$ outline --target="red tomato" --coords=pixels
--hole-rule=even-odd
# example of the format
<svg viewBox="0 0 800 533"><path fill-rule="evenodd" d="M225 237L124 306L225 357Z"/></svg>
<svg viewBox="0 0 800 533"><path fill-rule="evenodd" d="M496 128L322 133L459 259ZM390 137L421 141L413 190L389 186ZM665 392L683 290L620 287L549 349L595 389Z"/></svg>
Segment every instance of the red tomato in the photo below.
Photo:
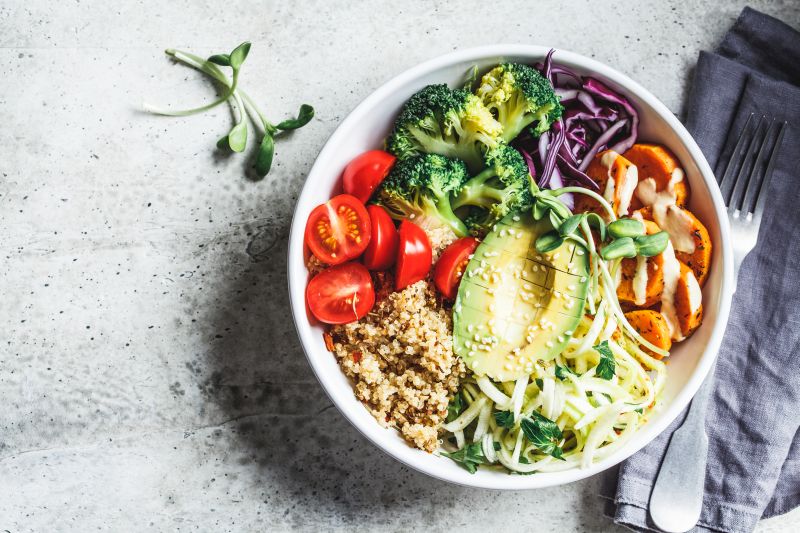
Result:
<svg viewBox="0 0 800 533"><path fill-rule="evenodd" d="M433 277L434 283L442 295L448 299L455 299L461 279L471 256L474 252L478 244L477 238L469 237L464 237L457 240L448 246L442 254L436 264Z"/></svg>
<svg viewBox="0 0 800 533"><path fill-rule="evenodd" d="M355 321L366 315L372 308L375 302L375 292L369 271L361 264L352 262L331 267L321 272L311 279L307 286L306 293L306 299L311 313L322 322L330 324L343 324Z"/></svg>
<svg viewBox="0 0 800 533"><path fill-rule="evenodd" d="M347 165L342 176L343 188L346 193L354 196L364 203L368 201L374 191L386 176L396 160L395 156L381 150L372 150L359 155Z"/></svg>
<svg viewBox="0 0 800 533"><path fill-rule="evenodd" d="M371 224L365 205L352 195L343 194L334 197L327 202L316 207L309 216L305 231L305 241L310 250L320 261L332 265L340 264L357 257L365 250L369 243L371 234Z"/></svg>
<svg viewBox="0 0 800 533"><path fill-rule="evenodd" d="M403 220L399 228L399 244L395 274L395 287L398 291L426 277L430 270L432 259L432 252L429 240L425 232L418 226L408 220Z"/></svg>
<svg viewBox="0 0 800 533"><path fill-rule="evenodd" d="M395 262L399 237L393 221L384 208L376 205L368 205L367 209L371 224L371 238L362 258L363 263L369 270L388 270Z"/></svg>

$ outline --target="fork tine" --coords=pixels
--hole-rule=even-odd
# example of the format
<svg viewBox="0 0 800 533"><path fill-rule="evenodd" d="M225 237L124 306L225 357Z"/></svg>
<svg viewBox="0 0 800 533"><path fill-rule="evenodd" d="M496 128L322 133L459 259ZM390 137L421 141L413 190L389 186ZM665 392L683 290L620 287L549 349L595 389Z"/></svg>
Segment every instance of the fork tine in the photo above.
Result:
<svg viewBox="0 0 800 533"><path fill-rule="evenodd" d="M772 152L777 136L780 132L781 123L773 119L770 124L764 137L755 160L748 184L740 208L742 216L753 212L755 203L762 185L770 155Z"/></svg>
<svg viewBox="0 0 800 533"><path fill-rule="evenodd" d="M720 187L724 202L727 206L734 183L734 177L737 173L744 159L744 154L750 142L751 133L755 126L753 119L755 115L751 113L742 129L733 152L728 160L723 176L719 179Z"/></svg>
<svg viewBox="0 0 800 533"><path fill-rule="evenodd" d="M766 117L762 116L758 122L756 130L752 137L747 150L745 159L740 168L734 183L733 190L727 203L729 209L729 213L733 214L741 208L741 204L751 178L755 171L754 163L758 152L765 141L768 124Z"/></svg>
<svg viewBox="0 0 800 533"><path fill-rule="evenodd" d="M770 158L759 190L755 207L753 211L753 219L759 220L763 212L769 184L771 179L775 162L788 124L784 121L780 123L777 137L771 152Z"/></svg>

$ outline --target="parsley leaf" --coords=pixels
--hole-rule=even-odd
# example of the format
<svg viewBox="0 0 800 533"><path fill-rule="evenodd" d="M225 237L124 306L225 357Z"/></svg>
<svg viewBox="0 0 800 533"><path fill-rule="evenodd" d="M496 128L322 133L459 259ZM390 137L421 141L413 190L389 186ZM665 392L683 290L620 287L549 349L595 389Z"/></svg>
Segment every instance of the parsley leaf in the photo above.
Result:
<svg viewBox="0 0 800 533"><path fill-rule="evenodd" d="M461 394L457 393L450 401L448 405L446 422L450 422L456 419L460 415L463 410L463 403Z"/></svg>
<svg viewBox="0 0 800 533"><path fill-rule="evenodd" d="M514 427L514 416L512 412L506 411L498 411L494 413L495 420L498 426L508 428Z"/></svg>
<svg viewBox="0 0 800 533"><path fill-rule="evenodd" d="M614 356L608 344L608 340L606 340L592 348L600 354L600 359L595 372L596 376L602 379L609 380L614 377L616 365Z"/></svg>
<svg viewBox="0 0 800 533"><path fill-rule="evenodd" d="M573 370L566 366L556 365L555 370L555 375L559 380L563 381L567 379L567 374L576 374Z"/></svg>
<svg viewBox="0 0 800 533"><path fill-rule="evenodd" d="M531 418L526 417L521 420L521 429L530 442L542 452L558 459L564 460L562 456L563 451L558 442L563 436L562 432L555 422L533 410Z"/></svg>
<svg viewBox="0 0 800 533"><path fill-rule="evenodd" d="M477 466L484 463L484 456L481 443L471 443L456 451L451 453L447 452L441 452L441 454L449 458L464 467L469 472L473 474L477 471Z"/></svg>
<svg viewBox="0 0 800 533"><path fill-rule="evenodd" d="M539 378L537 378L536 377L535 382L537 386L540 390L543 390L543 379Z"/></svg>

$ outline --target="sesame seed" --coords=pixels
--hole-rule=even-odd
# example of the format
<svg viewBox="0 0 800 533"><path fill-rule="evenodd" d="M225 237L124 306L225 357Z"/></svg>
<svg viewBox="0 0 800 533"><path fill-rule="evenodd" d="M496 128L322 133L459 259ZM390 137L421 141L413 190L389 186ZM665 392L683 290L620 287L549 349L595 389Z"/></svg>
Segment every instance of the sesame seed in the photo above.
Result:
<svg viewBox="0 0 800 533"><path fill-rule="evenodd" d="M558 342L560 343L564 342L564 337L562 336L558 336L557 339Z"/></svg>
<svg viewBox="0 0 800 533"><path fill-rule="evenodd" d="M504 366L504 369L509 370L509 371L512 370L512 365L508 363L507 362Z"/></svg>
<svg viewBox="0 0 800 533"><path fill-rule="evenodd" d="M583 283L587 281L587 277L586 276L582 276L580 279L580 282Z"/></svg>
<svg viewBox="0 0 800 533"><path fill-rule="evenodd" d="M467 327L467 331L471 333L472 332L474 331L474 326L471 324L470 323Z"/></svg>
<svg viewBox="0 0 800 533"><path fill-rule="evenodd" d="M569 286L568 284L568 290L575 290L575 286L574 284L570 284Z"/></svg>
<svg viewBox="0 0 800 533"><path fill-rule="evenodd" d="M577 255L582 256L584 255L584 251L580 249L579 249L576 251Z"/></svg>
<svg viewBox="0 0 800 533"><path fill-rule="evenodd" d="M518 215L514 215L512 218L512 220L516 222L520 221L520 217Z"/></svg>
<svg viewBox="0 0 800 533"><path fill-rule="evenodd" d="M548 341L547 340L546 345L548 348L552 348L554 345L552 341Z"/></svg>

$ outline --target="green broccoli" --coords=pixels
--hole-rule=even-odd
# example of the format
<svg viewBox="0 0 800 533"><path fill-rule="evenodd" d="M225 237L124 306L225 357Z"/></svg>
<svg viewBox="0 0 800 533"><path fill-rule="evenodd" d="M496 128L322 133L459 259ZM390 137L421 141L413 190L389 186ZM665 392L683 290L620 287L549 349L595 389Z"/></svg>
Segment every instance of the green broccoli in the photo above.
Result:
<svg viewBox="0 0 800 533"><path fill-rule="evenodd" d="M563 109L550 82L534 68L524 64L506 63L496 67L484 75L476 92L486 107L492 111L503 128L502 138L507 142L511 141L530 124L538 122L532 129L536 136L548 130L553 122L561 116Z"/></svg>
<svg viewBox="0 0 800 533"><path fill-rule="evenodd" d="M399 159L381 185L377 195L377 203L383 206L394 219L409 219L424 229L448 227L459 237L467 236L468 232L463 222L455 215L451 206L451 194L458 190L469 177L464 162L434 154L426 154L403 159Z"/></svg>
<svg viewBox="0 0 800 533"><path fill-rule="evenodd" d="M500 144L497 148L490 150L485 157L486 169L464 183L455 195L452 204L454 210L469 211L465 216L465 222L471 233L480 235L488 231L490 227L510 212L530 207L533 200L530 189L530 175L524 159L517 150L505 144Z"/></svg>
<svg viewBox="0 0 800 533"><path fill-rule="evenodd" d="M481 168L482 157L486 150L494 147L498 144L502 128L478 97L466 90L452 90L443 84L427 86L415 94L407 101L396 120L394 128L386 143L387 150L402 159L426 152L463 160L473 173Z"/></svg>

